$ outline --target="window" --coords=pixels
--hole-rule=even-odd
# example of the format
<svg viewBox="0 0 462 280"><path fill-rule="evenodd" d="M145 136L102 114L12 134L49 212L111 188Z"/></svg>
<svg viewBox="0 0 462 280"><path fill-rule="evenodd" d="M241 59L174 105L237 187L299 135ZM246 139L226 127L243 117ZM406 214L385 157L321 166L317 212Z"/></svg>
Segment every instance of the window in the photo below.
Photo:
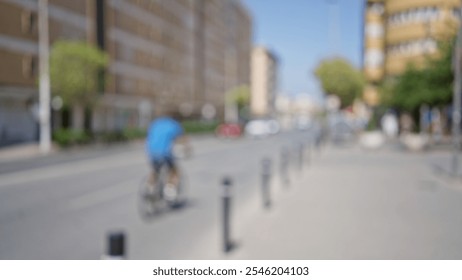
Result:
<svg viewBox="0 0 462 280"><path fill-rule="evenodd" d="M371 23L366 25L366 33L368 36L369 37L374 38L378 38L382 37L384 32L383 27L381 24L373 23Z"/></svg>
<svg viewBox="0 0 462 280"><path fill-rule="evenodd" d="M384 8L382 4L379 3L375 3L370 6L370 11L376 14L382 15L384 11Z"/></svg>
<svg viewBox="0 0 462 280"><path fill-rule="evenodd" d="M427 39L426 41L425 39L424 48L426 53L431 53L436 51L437 49L437 44L435 40L431 39Z"/></svg>
<svg viewBox="0 0 462 280"><path fill-rule="evenodd" d="M36 78L38 74L38 58L35 56L34 56L31 55L23 57L22 65L23 73L23 75L24 77L30 79Z"/></svg>
<svg viewBox="0 0 462 280"><path fill-rule="evenodd" d="M384 57L383 53L380 50L372 49L366 52L365 60L367 67L373 68L381 66L383 63Z"/></svg>
<svg viewBox="0 0 462 280"><path fill-rule="evenodd" d="M453 16L459 19L460 19L460 10L457 8L453 8L452 12Z"/></svg>
<svg viewBox="0 0 462 280"><path fill-rule="evenodd" d="M418 16L417 17L418 21L422 21L425 20L425 8L419 8L417 14L418 12Z"/></svg>
<svg viewBox="0 0 462 280"><path fill-rule="evenodd" d="M117 57L121 59L120 60L127 62L132 62L134 59L135 53L132 48L122 44L117 44Z"/></svg>
<svg viewBox="0 0 462 280"><path fill-rule="evenodd" d="M135 86L135 82L133 79L126 77L122 77L121 75L119 79L120 83L120 87L121 87L123 92L133 92Z"/></svg>
<svg viewBox="0 0 462 280"><path fill-rule="evenodd" d="M433 39L423 39L419 40L411 41L387 47L387 53L390 55L419 55L425 53L431 53L437 51L437 42Z"/></svg>
<svg viewBox="0 0 462 280"><path fill-rule="evenodd" d="M38 30L38 18L37 13L33 12L34 11L27 10L22 13L21 21L22 31L27 34L37 34Z"/></svg>
<svg viewBox="0 0 462 280"><path fill-rule="evenodd" d="M409 10L403 11L390 15L388 22L389 26L394 25L406 24L412 22L425 22L430 20L434 20L440 17L442 11L436 6L430 7L414 8ZM452 12L455 14L455 11Z"/></svg>

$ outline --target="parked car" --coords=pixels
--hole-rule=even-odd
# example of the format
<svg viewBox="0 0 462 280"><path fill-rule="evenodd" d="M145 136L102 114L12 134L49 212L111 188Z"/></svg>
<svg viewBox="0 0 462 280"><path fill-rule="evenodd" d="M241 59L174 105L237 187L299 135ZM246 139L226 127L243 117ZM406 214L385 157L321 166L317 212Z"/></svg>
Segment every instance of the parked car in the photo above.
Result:
<svg viewBox="0 0 462 280"><path fill-rule="evenodd" d="M297 118L295 122L295 127L299 130L306 130L310 129L313 125L313 122L311 118L304 116Z"/></svg>
<svg viewBox="0 0 462 280"><path fill-rule="evenodd" d="M240 125L239 124L231 123L223 123L225 124L221 124L216 128L215 133L217 137L230 138L237 138L241 136L242 134L242 130Z"/></svg>
<svg viewBox="0 0 462 280"><path fill-rule="evenodd" d="M276 120L272 119L256 119L258 120L253 120L247 123L245 127L245 131L246 135L255 138L263 138L271 135L276 134L280 131L280 126L278 122Z"/></svg>

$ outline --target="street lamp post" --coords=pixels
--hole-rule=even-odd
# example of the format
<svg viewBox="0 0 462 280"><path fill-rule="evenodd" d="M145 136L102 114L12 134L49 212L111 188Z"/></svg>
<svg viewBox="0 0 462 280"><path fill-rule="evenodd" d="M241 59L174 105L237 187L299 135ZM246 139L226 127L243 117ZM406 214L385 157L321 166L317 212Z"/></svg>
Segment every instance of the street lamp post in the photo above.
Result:
<svg viewBox="0 0 462 280"><path fill-rule="evenodd" d="M461 70L462 32L461 28L458 33L455 49L453 55L453 63L455 80L454 85L453 100L452 125L453 143L453 147L452 170L453 176L458 176L459 170L459 160L458 156L460 149L460 140L461 106L461 100L462 102L461 93L462 88L461 85Z"/></svg>
<svg viewBox="0 0 462 280"><path fill-rule="evenodd" d="M40 135L40 151L45 154L50 152L51 147L51 138L50 115L50 88L49 65L49 47L48 14L48 0L40 0L38 1L39 33L39 102L40 106L39 113Z"/></svg>
<svg viewBox="0 0 462 280"><path fill-rule="evenodd" d="M339 30L339 9L338 0L326 0L326 1L329 6L329 29L328 34L329 38L330 50L332 53L332 55L335 55L338 50L339 44L339 39L340 35Z"/></svg>

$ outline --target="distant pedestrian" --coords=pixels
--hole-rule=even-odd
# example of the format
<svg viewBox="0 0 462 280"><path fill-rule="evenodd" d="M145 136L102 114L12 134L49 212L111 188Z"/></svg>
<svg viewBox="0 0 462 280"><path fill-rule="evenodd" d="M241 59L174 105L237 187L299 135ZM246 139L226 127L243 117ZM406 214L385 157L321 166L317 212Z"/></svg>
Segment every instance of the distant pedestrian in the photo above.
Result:
<svg viewBox="0 0 462 280"><path fill-rule="evenodd" d="M401 115L400 120L401 133L408 133L412 132L413 126L414 128L414 123L411 116L407 113L405 113Z"/></svg>
<svg viewBox="0 0 462 280"><path fill-rule="evenodd" d="M385 135L390 138L394 138L398 135L399 129L398 121L396 116L391 112L388 112L382 117L381 122L382 129Z"/></svg>
<svg viewBox="0 0 462 280"><path fill-rule="evenodd" d="M440 142L442 138L443 132L443 126L441 113L439 109L435 107L431 111L431 128L432 140L436 142Z"/></svg>

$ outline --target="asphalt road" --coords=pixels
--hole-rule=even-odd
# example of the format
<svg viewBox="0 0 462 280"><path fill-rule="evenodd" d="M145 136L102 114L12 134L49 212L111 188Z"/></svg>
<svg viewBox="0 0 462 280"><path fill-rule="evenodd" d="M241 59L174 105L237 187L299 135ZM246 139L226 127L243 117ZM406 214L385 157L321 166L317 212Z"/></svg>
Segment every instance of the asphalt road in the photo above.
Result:
<svg viewBox="0 0 462 280"><path fill-rule="evenodd" d="M461 180L448 177L444 170L449 170L450 151L432 150L422 153L410 153L399 149L399 145L391 144L378 151L363 151L355 144L336 146L328 145L320 151L312 150L303 170L297 167L297 144L309 142L313 135L308 131L284 133L265 139L222 140L211 137L193 138L194 157L179 162L188 186L189 200L185 207L164 212L148 221L140 219L137 207L137 193L140 182L150 172L141 143L60 153L49 157L0 164L0 259L99 259L105 254L107 233L114 230L123 230L127 237L127 258L132 259L460 259L462 222L460 218L462 195ZM232 201L232 226L231 235L236 247L229 255L222 252L221 209L221 181L224 175L233 178ZM272 161L273 178L271 192L274 204L270 211L263 210L261 191L261 161L268 156ZM290 185L284 185L278 175L281 152L284 147L291 149Z"/></svg>
<svg viewBox="0 0 462 280"><path fill-rule="evenodd" d="M260 203L260 161L266 156L278 161L282 147L295 147L295 143L308 140L309 133L291 132L265 139L255 140L245 138L237 140L223 140L207 137L193 139L194 155L191 159L179 161L188 185L189 201L185 207L163 213L148 221L140 219L137 208L137 190L142 179L149 171L142 144L88 150L61 154L46 158L0 164L0 259L99 259L104 255L106 247L106 235L112 230L123 230L127 236L127 257L131 259L198 259L221 258L220 221L221 216L220 185L221 178L226 175L233 179L233 214L242 217L236 224L245 224L245 220Z"/></svg>

